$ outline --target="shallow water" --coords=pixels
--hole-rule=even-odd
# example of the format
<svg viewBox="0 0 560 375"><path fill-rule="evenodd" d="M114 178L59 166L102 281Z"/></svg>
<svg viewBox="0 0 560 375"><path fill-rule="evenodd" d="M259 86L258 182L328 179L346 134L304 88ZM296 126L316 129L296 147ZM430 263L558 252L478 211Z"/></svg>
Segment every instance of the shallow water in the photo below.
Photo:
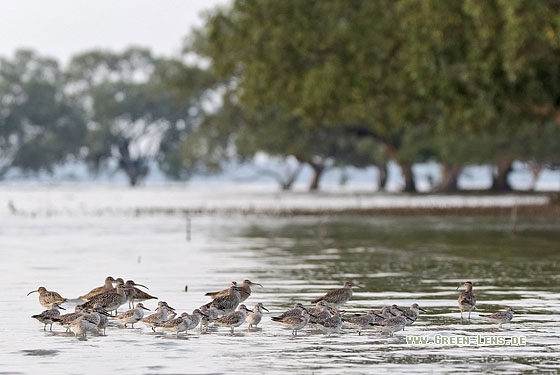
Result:
<svg viewBox="0 0 560 375"><path fill-rule="evenodd" d="M187 233L187 219L180 215L133 215L123 211L92 213L77 210L29 215L2 213L0 231L1 252L0 278L3 288L0 315L0 374L69 374L104 373L179 374L271 373L326 374L388 372L443 373L449 372L538 373L558 371L560 351L560 219L519 219L514 226L507 219L456 217L377 217L327 216L286 218L254 215L196 215L190 217L190 237ZM29 316L43 311L35 294L25 294L41 285L72 299L101 284L107 275L134 280L150 287L149 291L180 311L191 311L210 300L203 293L227 287L231 281L248 278L265 286L254 290L246 305L251 306L260 301L270 310L257 330L248 331L245 325L237 329L233 337L225 327L202 334L194 331L178 339L174 335L155 333L138 323L135 329L122 329L116 323L108 327L106 336L90 335L86 341L78 340L56 325L51 333ZM305 304L329 290L349 279L362 286L345 306L347 313L360 313L394 303L405 306L415 302L426 310L415 324L391 338L372 329L359 334L349 328L329 336L306 328L296 337L269 319L299 301ZM471 345L407 345L405 336L428 336L431 341L436 335L468 337L501 335L526 337L527 346ZM457 302L457 286L466 279L473 281L479 305L470 322L461 323ZM509 307L517 309L513 321L500 329L477 316ZM156 301L149 301L146 306L154 310ZM73 309L75 300L65 306Z"/></svg>

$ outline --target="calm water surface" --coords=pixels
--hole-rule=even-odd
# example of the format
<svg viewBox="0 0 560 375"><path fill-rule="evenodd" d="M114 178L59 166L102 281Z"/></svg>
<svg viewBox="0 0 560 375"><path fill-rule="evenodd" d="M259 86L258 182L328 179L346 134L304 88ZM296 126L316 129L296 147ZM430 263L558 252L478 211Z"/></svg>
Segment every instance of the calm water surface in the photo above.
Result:
<svg viewBox="0 0 560 375"><path fill-rule="evenodd" d="M54 215L2 215L0 228L2 297L0 307L0 374L78 374L121 373L150 374L216 374L239 373L357 374L379 372L443 373L448 372L538 373L559 371L560 352L560 219L520 219L514 225L507 219L456 217L278 217L233 215L191 216L189 241L186 233L187 219L178 215L127 215L119 212L96 215L61 213ZM247 303L250 307L260 301L270 310L257 330L249 331L242 325L232 337L226 327L201 334L193 331L185 338L155 333L138 323L135 329L121 329L116 323L108 328L106 336L91 336L84 342L66 334L60 326L54 326L53 332L43 332L42 324L29 317L44 310L38 303L37 294L25 295L42 285L72 299L101 284L107 275L134 280L150 287L149 291L180 311L191 311L210 300L203 293L227 287L231 281L248 278L265 286L254 290ZM306 303L350 279L362 286L344 308L349 313L360 313L392 303L407 306L415 302L428 311L413 325L391 338L370 329L360 335L349 328L331 336L305 328L297 338L269 319L298 302ZM526 337L526 347L483 346L407 345L405 336L427 336L432 340L436 334L451 336L502 335ZM456 287L465 280L473 281L479 303L470 323L460 323ZM502 330L478 317L479 313L493 312L512 306L519 312ZM154 310L155 300L145 304ZM71 310L76 301L66 304Z"/></svg>

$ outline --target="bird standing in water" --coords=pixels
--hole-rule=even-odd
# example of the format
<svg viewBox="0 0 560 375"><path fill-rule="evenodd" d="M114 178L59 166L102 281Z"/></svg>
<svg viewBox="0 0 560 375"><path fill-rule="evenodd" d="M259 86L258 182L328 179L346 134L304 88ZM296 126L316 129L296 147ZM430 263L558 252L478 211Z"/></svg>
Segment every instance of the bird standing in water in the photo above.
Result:
<svg viewBox="0 0 560 375"><path fill-rule="evenodd" d="M257 325L261 322L263 314L263 310L268 311L270 311L260 302L254 306L254 307L252 311L247 313L246 320L248 324L248 329L255 328L257 328Z"/></svg>
<svg viewBox="0 0 560 375"><path fill-rule="evenodd" d="M52 331L52 326L55 320L52 318L56 318L60 317L60 313L59 309L61 309L66 310L57 303L53 303L51 309L43 311L42 313L35 315L31 316L44 324L44 331L46 331L46 325L50 325L50 331Z"/></svg>
<svg viewBox="0 0 560 375"><path fill-rule="evenodd" d="M28 293L27 296L35 292L39 293L39 303L47 309L51 309L53 304L56 303L61 304L67 301L67 298L62 297L60 294L54 291L48 291L45 287L41 286L36 290L34 290Z"/></svg>
<svg viewBox="0 0 560 375"><path fill-rule="evenodd" d="M328 292L324 296L314 300L311 302L316 304L320 301L324 301L333 306L340 306L346 303L352 296L353 292L352 287L360 287L346 280L342 288L336 289Z"/></svg>
<svg viewBox="0 0 560 375"><path fill-rule="evenodd" d="M480 314L479 316L495 322L499 324L499 328L502 328L502 324L505 323L509 323L512 319L515 312L513 308L510 306L507 310L498 312L488 315L484 315Z"/></svg>
<svg viewBox="0 0 560 375"><path fill-rule="evenodd" d="M471 281L467 281L457 287L457 291L461 286L465 286L465 290L460 295L458 299L458 303L461 313L461 320L463 320L463 311L469 311L468 319L470 320L471 311L475 309L476 302L476 298L472 290L473 288L473 284Z"/></svg>

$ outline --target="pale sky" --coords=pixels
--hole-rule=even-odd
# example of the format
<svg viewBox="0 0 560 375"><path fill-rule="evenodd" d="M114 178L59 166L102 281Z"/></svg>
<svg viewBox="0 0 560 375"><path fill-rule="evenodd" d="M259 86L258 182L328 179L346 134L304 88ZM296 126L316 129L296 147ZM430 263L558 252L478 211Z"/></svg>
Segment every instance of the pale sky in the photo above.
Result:
<svg viewBox="0 0 560 375"><path fill-rule="evenodd" d="M155 55L168 57L179 54L183 38L188 34L192 27L202 25L201 12L221 5L230 4L232 0L0 0L0 56L10 59L18 48L30 48L38 52L43 56L53 57L66 64L73 55L95 48L103 48L118 52L132 45L150 48Z"/></svg>

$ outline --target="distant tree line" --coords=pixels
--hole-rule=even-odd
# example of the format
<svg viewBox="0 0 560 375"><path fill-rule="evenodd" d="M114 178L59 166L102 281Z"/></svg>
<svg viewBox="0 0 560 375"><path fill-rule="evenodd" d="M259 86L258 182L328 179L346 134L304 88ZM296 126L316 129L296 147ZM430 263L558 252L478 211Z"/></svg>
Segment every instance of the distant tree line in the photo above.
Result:
<svg viewBox="0 0 560 375"><path fill-rule="evenodd" d="M93 173L109 167L111 161L116 161L117 168L126 174L131 185L136 185L148 174L150 162L156 162L167 175L174 178L188 178L193 169L182 164L181 148L187 136L205 117L203 102L213 83L207 71L188 66L177 60L156 58L147 49L131 48L121 53L93 50L73 57L65 70L55 61L28 50L17 50L13 59L0 59L0 178L11 168L18 168L26 173L51 172L55 166L77 160L86 162ZM170 81L176 84L184 82L180 90L169 86Z"/></svg>
<svg viewBox="0 0 560 375"><path fill-rule="evenodd" d="M380 188L385 188L388 161L398 162L404 175L404 192L417 191L412 165L433 160L441 164L441 181L433 189L443 192L454 192L463 167L474 164L494 165L492 191L511 191L508 177L516 160L530 165L536 177L543 168L560 168L560 2L535 0L509 1L380 0L372 1L303 0L235 1L230 6L209 11L204 26L191 32L185 41L185 60L156 58L147 50L133 47L122 53L91 51L75 56L64 70L56 61L21 49L10 59L0 59L0 177L13 167L27 172L52 171L53 166L73 160L84 160L93 172L102 170L115 160L134 186L146 176L150 163L155 161L169 178L186 179L196 173L218 172L227 164L252 160L260 152L282 160L297 160L298 166L263 172L275 176L283 189L290 189L304 164L314 170L308 189L316 190L327 167L378 167Z"/></svg>

